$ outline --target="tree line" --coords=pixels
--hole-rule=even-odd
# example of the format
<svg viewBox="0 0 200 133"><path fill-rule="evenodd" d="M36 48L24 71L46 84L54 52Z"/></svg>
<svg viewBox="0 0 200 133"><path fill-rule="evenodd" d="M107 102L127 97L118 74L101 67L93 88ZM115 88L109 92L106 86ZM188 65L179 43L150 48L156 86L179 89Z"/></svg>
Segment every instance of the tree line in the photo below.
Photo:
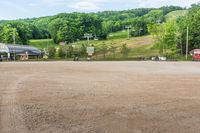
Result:
<svg viewBox="0 0 200 133"><path fill-rule="evenodd" d="M165 22L165 15L172 11L185 9L180 7L174 6L166 6L168 7L156 8L144 8L136 9L121 11L108 11L93 13L80 13L76 12L72 13L63 13L53 16L37 18L27 19L22 19L10 21L0 21L0 42L7 43L13 43L13 35L15 35L16 43L21 44L28 44L29 39L43 39L52 38L55 43L63 42L70 43L75 41L84 39L84 34L88 32L99 39L106 39L108 34L114 32L122 30L126 28L125 26L127 25L132 27L131 32L131 36L139 36L149 34L148 27L149 23L161 22Z"/></svg>

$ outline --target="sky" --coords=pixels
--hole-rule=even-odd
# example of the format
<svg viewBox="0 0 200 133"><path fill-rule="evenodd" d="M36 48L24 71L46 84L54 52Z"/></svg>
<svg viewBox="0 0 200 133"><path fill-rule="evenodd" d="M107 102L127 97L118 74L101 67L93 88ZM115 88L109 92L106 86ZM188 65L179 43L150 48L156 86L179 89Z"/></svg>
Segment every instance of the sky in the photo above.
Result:
<svg viewBox="0 0 200 133"><path fill-rule="evenodd" d="M200 2L200 0L0 0L0 20L10 20L22 18L29 18L54 15L59 13L70 12L95 12L109 10L124 10L137 8L158 7L170 5L173 5L185 7L190 7L191 4Z"/></svg>

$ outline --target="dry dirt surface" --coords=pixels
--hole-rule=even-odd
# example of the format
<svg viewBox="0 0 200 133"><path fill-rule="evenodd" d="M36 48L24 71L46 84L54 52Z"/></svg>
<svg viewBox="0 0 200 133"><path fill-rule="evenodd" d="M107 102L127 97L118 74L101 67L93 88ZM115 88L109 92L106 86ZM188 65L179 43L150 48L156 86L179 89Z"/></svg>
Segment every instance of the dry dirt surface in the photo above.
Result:
<svg viewBox="0 0 200 133"><path fill-rule="evenodd" d="M31 62L23 63L0 63L0 133L200 133L200 63L194 62Z"/></svg>

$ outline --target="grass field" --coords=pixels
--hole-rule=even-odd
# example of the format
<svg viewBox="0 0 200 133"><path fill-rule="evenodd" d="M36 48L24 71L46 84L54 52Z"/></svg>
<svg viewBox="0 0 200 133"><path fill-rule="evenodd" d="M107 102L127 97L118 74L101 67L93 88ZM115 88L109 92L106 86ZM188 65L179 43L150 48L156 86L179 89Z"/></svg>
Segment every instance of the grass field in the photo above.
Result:
<svg viewBox="0 0 200 133"><path fill-rule="evenodd" d="M54 43L52 39L39 39L37 40L29 40L29 45L36 47L41 49L46 48L50 46L56 46L56 44Z"/></svg>
<svg viewBox="0 0 200 133"><path fill-rule="evenodd" d="M128 38L128 33L125 29L124 31L114 32L116 33L110 33L108 36L108 40L109 40L119 39Z"/></svg>
<svg viewBox="0 0 200 133"><path fill-rule="evenodd" d="M165 17L168 21L171 20L175 20L179 17L184 16L188 13L188 10L176 10L178 11L173 11L167 14Z"/></svg>

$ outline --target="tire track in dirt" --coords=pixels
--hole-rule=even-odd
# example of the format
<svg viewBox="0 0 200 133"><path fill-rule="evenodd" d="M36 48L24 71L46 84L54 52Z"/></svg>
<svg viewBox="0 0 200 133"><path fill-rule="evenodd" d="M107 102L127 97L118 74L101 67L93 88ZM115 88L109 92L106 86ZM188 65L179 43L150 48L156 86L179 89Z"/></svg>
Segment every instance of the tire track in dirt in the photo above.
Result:
<svg viewBox="0 0 200 133"><path fill-rule="evenodd" d="M19 77L16 81L11 83L6 89L5 87L5 92L1 100L2 106L0 117L1 128L0 133L28 133L28 130L24 122L23 116L23 112L20 106L17 102L17 91L21 88L20 85L27 80L30 76L26 76L22 77Z"/></svg>

